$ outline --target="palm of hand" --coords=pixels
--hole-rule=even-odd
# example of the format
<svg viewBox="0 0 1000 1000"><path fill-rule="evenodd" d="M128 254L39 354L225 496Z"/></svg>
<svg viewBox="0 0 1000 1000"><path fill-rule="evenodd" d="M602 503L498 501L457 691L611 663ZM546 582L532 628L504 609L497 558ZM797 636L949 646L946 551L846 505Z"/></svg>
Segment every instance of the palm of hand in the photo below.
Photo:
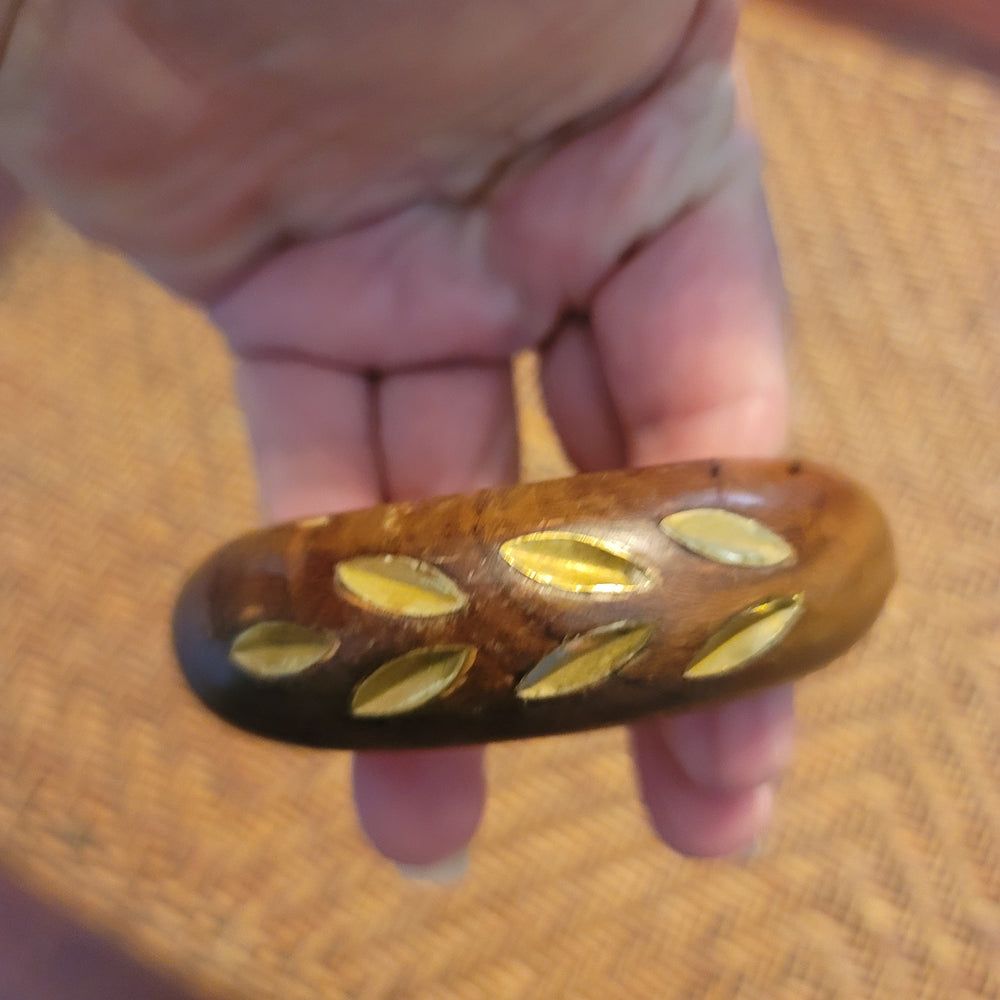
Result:
<svg viewBox="0 0 1000 1000"><path fill-rule="evenodd" d="M781 442L784 418L779 283L761 203L753 146L734 119L729 61L732 4L629 3L457 4L431 0L387 13L384 5L312 4L244 4L57 2L26 2L0 80L0 156L83 229L123 248L166 284L204 301L240 359L239 376L266 505L276 518L368 505L380 499L464 490L512 478L517 465L508 362L518 347L540 347L549 406L571 456L585 468L772 449ZM731 850L756 833L769 811L771 780L787 753L790 707L786 691L697 716L639 726L633 736L645 798L658 831L677 848L702 854ZM483 792L479 751L360 756L355 784L363 821L375 842L393 858L427 862L464 844L479 818Z"/></svg>

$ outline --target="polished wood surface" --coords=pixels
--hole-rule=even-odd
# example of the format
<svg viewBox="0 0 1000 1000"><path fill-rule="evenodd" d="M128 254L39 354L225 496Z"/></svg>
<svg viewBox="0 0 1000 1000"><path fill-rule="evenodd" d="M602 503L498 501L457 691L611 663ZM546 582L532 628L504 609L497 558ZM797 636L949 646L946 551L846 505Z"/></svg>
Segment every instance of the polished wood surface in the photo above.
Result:
<svg viewBox="0 0 1000 1000"><path fill-rule="evenodd" d="M309 745L339 747L412 747L481 742L586 729L712 702L809 672L846 651L873 622L891 586L895 569L888 527L878 507L858 486L818 465L778 460L732 460L590 474L416 503L393 504L251 532L219 550L188 582L175 613L175 639L186 676L199 695L226 719L258 733ZM659 523L677 512L705 511L714 518L728 511L790 546L762 566L750 537L748 554L726 550L714 557L686 549L662 530ZM706 677L692 669L715 636L763 617L772 604L801 608L801 618L780 639L733 668ZM380 598L378 577L370 584L374 602L344 586L339 569L362 559L420 575L405 586L427 589L419 608L411 614ZM546 697L523 697L522 683L537 664L575 659L580 648L597 657L605 677ZM296 661L260 676L242 666L232 644L260 627L289 629ZM469 667L416 707L411 703L421 679L398 660L420 650L425 671L428 653L465 651ZM373 718L353 710L352 693L389 662L389 673L407 686L409 700L397 710ZM283 642L264 636L256 651L280 655ZM630 630L644 633L634 649L616 653ZM431 589L435 578L448 583L450 600ZM424 606L436 596L443 609L428 612ZM315 656L300 657L314 636Z"/></svg>

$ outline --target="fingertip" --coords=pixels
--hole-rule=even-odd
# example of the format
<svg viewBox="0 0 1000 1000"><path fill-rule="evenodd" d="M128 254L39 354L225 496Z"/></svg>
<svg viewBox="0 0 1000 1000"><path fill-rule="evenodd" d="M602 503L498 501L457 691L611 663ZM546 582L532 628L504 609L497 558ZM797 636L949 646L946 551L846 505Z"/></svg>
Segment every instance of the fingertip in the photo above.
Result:
<svg viewBox="0 0 1000 1000"><path fill-rule="evenodd" d="M391 752L363 752L355 755L353 765L354 794L361 826L374 847L385 856L411 871L425 869L447 859L460 856L474 835L483 814L485 802L484 751L477 746L443 750Z"/></svg>
<svg viewBox="0 0 1000 1000"><path fill-rule="evenodd" d="M663 718L660 723L664 741L689 779L696 784L720 791L735 791L752 788L778 778L791 761L794 743L794 694L791 684L766 690L740 700L683 715Z"/></svg>
<svg viewBox="0 0 1000 1000"><path fill-rule="evenodd" d="M664 740L658 719L638 724L633 730L633 748L642 796L652 827L662 841L679 853L694 857L715 857L733 855L748 848L763 834L771 819L774 807L774 788L768 783L734 791L710 789L697 785L684 773Z"/></svg>

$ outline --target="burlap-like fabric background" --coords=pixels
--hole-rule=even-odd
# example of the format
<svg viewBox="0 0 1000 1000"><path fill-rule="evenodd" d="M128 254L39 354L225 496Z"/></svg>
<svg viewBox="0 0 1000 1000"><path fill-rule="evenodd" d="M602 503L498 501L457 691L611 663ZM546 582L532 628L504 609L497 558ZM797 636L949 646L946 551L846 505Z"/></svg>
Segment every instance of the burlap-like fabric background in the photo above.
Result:
<svg viewBox="0 0 1000 1000"><path fill-rule="evenodd" d="M889 510L897 534L902 576L885 618L859 650L801 686L801 743L772 835L755 861L692 862L672 857L652 839L636 801L621 733L607 732L498 748L491 756L492 803L465 882L450 891L410 885L366 848L351 813L346 757L268 745L222 727L188 696L172 663L166 626L172 598L186 568L216 543L255 521L254 501L242 429L228 389L226 357L199 317L43 215L26 217L0 262L0 841L3 863L44 894L210 997L348 1000L516 998L1000 998L1000 83L988 72L776 7L753 6L745 19L743 53L767 156L769 188L792 299L796 450L842 467L873 488Z"/></svg>

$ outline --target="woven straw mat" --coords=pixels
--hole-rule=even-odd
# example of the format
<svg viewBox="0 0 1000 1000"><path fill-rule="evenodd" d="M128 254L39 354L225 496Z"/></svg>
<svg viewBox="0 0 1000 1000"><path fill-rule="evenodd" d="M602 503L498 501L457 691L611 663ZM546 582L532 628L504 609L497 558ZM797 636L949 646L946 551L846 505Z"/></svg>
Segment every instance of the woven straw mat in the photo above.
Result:
<svg viewBox="0 0 1000 1000"><path fill-rule="evenodd" d="M678 859L653 840L636 799L622 733L611 731L497 747L490 756L491 803L464 882L449 890L406 882L366 846L352 814L346 754L308 752L255 740L221 725L187 693L173 664L167 633L172 599L186 569L217 543L255 522L255 503L242 427L230 393L226 356L200 317L44 215L32 213L17 226L0 268L0 456L3 553L0 557L0 840L3 864L41 893L205 996L251 1000L478 1000L482 998L767 998L1000 998L1000 391L1000 76L774 6L753 6L746 17L741 48L766 153L768 185L792 303L795 451L842 467L874 490L889 512L897 537L902 578L876 630L837 666L801 683L801 741L771 835L753 861Z"/></svg>

